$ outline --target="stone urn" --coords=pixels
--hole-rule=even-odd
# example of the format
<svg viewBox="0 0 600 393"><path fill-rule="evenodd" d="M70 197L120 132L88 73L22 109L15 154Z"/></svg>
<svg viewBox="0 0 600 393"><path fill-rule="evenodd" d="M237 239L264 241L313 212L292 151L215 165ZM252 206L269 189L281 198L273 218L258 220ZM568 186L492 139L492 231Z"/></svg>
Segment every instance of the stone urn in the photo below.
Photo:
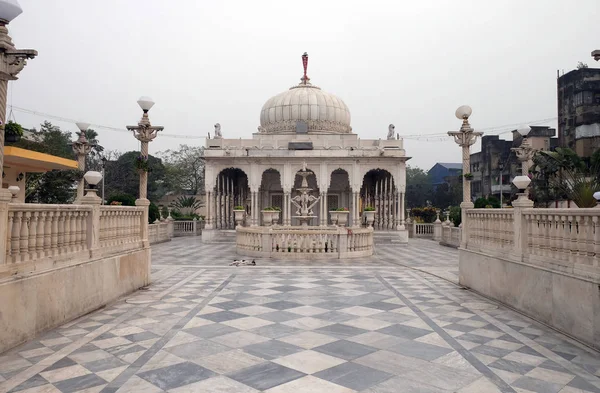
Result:
<svg viewBox="0 0 600 393"><path fill-rule="evenodd" d="M281 211L277 210L273 211L272 212L272 224L274 225L278 224L280 217Z"/></svg>
<svg viewBox="0 0 600 393"><path fill-rule="evenodd" d="M236 227L242 226L243 223L245 218L245 214L246 214L245 210L237 209L232 211L234 212L234 219L236 223Z"/></svg>
<svg viewBox="0 0 600 393"><path fill-rule="evenodd" d="M349 213L349 211L330 211L332 222L335 225L343 227L347 225L348 221Z"/></svg>
<svg viewBox="0 0 600 393"><path fill-rule="evenodd" d="M273 210L262 210L261 212L263 220L263 225L266 226L271 226L273 222L274 218L274 214L279 212L277 212Z"/></svg>
<svg viewBox="0 0 600 393"><path fill-rule="evenodd" d="M376 210L372 210L368 211L367 210L363 211L363 216L366 222L368 227L372 227L375 219L375 215L377 212Z"/></svg>

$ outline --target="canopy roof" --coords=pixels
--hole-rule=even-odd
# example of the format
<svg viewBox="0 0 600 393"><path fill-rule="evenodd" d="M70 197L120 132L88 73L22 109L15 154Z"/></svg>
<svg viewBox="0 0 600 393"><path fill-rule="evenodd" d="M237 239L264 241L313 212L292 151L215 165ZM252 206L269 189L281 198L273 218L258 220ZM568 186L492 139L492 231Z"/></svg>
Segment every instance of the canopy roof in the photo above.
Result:
<svg viewBox="0 0 600 393"><path fill-rule="evenodd" d="M69 170L78 169L77 161L51 155L34 151L11 146L6 146L4 150L4 166L9 167L15 167L26 172L45 172L53 170Z"/></svg>

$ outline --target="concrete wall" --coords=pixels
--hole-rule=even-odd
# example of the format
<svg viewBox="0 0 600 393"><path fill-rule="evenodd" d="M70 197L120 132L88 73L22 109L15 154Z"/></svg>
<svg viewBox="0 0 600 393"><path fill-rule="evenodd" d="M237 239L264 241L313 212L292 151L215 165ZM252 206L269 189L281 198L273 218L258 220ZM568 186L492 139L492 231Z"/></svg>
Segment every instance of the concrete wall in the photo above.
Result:
<svg viewBox="0 0 600 393"><path fill-rule="evenodd" d="M459 255L460 284L484 295L493 298L578 339L597 349L600 349L600 287L597 283L563 273L466 250L460 248Z"/></svg>
<svg viewBox="0 0 600 393"><path fill-rule="evenodd" d="M6 280L0 283L0 353L5 351L27 340L44 331L81 316L113 301L118 298L150 283L151 250L147 247L118 255L84 262L41 273L33 273L24 277Z"/></svg>

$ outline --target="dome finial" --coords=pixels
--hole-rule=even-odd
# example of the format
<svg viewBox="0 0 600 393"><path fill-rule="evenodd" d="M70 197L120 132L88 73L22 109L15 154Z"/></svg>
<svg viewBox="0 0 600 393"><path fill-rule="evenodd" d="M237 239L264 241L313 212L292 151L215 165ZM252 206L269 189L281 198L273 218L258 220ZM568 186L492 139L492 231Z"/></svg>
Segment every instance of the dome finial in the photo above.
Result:
<svg viewBox="0 0 600 393"><path fill-rule="evenodd" d="M302 78L301 77L302 84L306 85L309 84L310 79L307 75L308 60L308 56L307 52L303 52L305 53L302 56L303 67L304 69L304 74Z"/></svg>

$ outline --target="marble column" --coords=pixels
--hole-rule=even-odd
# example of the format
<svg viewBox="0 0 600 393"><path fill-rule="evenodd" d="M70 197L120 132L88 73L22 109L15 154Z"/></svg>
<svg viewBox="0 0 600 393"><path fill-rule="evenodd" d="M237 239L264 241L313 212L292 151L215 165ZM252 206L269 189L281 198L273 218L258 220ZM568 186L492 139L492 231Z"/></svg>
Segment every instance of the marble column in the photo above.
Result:
<svg viewBox="0 0 600 393"><path fill-rule="evenodd" d="M327 192L322 192L321 195L321 204L322 206L321 211L322 213L320 219L320 225L323 226L327 226L328 224L328 209L327 196Z"/></svg>
<svg viewBox="0 0 600 393"><path fill-rule="evenodd" d="M291 206L291 192L286 190L284 193L282 215L283 213L283 225L287 226L291 225L291 215L290 210Z"/></svg>
<svg viewBox="0 0 600 393"><path fill-rule="evenodd" d="M205 229L212 229L212 220L213 222L212 213L212 208L211 210L212 201L211 203L212 197L212 192L208 191L206 194L206 205L207 209Z"/></svg>
<svg viewBox="0 0 600 393"><path fill-rule="evenodd" d="M258 225L257 216L257 192L253 191L251 191L251 226L256 226Z"/></svg>

